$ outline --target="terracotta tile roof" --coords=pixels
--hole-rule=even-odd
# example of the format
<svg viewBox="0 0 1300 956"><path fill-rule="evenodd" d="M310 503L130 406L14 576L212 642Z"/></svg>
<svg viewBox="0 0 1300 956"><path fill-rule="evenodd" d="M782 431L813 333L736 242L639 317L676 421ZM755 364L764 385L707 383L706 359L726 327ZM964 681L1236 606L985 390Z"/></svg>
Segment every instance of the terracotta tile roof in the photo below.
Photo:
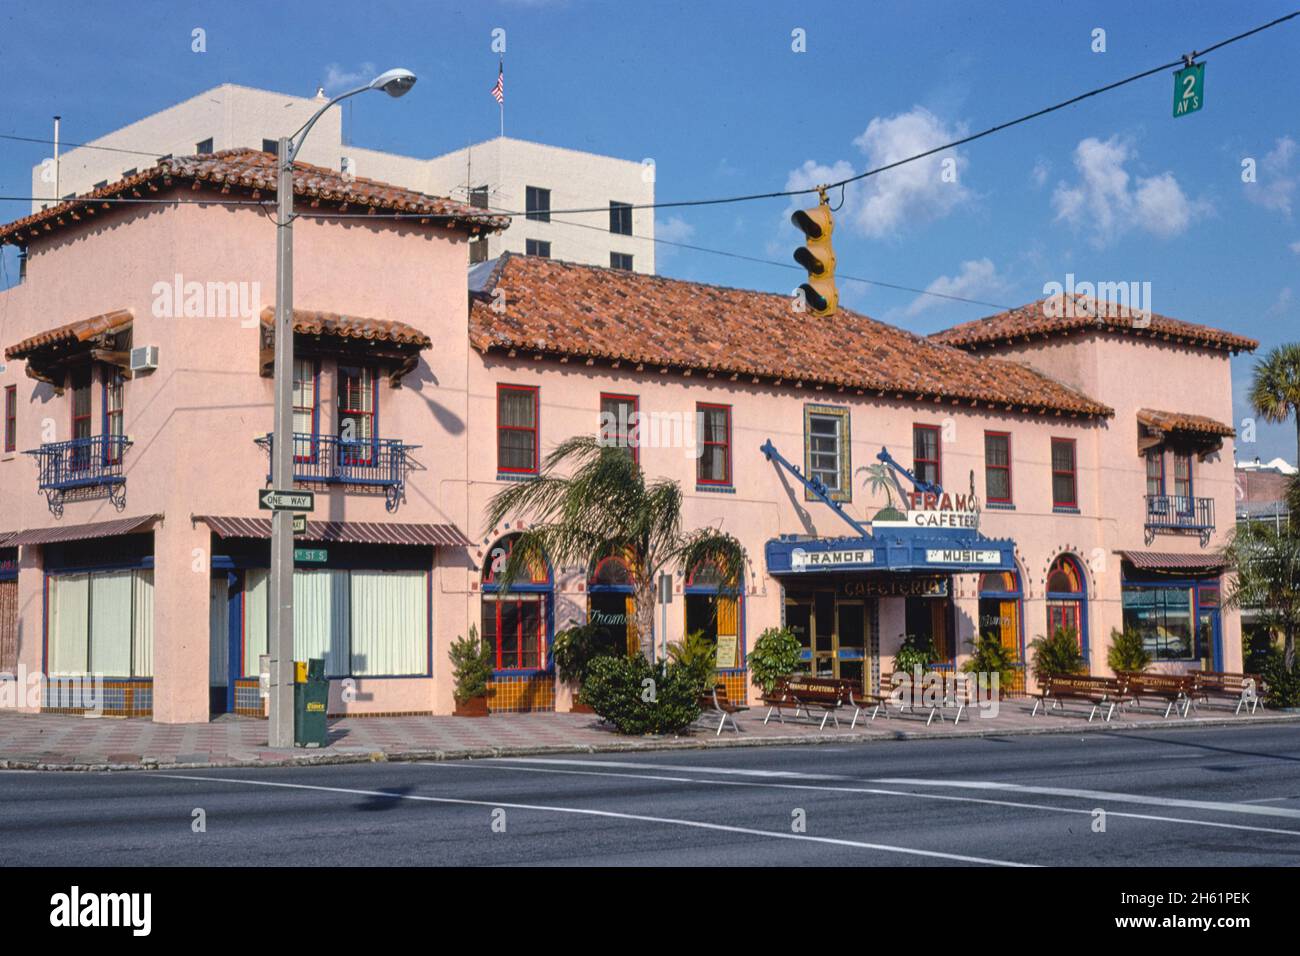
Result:
<svg viewBox="0 0 1300 956"><path fill-rule="evenodd" d="M163 514L145 516L76 525L63 525L19 531L4 542L5 547L25 546L110 537L150 530L157 521L162 520Z"/></svg>
<svg viewBox="0 0 1300 956"><path fill-rule="evenodd" d="M709 371L764 380L841 387L897 398L979 403L1032 413L1057 412L1090 416L1110 416L1112 409L1021 364L1007 360L978 358L844 309L828 320L793 313L787 296L700 284L627 271L504 254L471 295L470 343L482 353L494 349L606 359L650 366ZM495 289L504 292L504 312L493 306Z"/></svg>
<svg viewBox="0 0 1300 956"><path fill-rule="evenodd" d="M1226 563L1222 554L1217 552L1193 553L1149 552L1137 551L1120 551L1121 556L1137 569L1156 571L1198 571L1211 572L1223 569Z"/></svg>
<svg viewBox="0 0 1300 956"><path fill-rule="evenodd" d="M1184 432L1217 437L1232 437L1236 434L1233 427L1206 416L1149 409L1140 409L1137 413L1138 422L1161 432Z"/></svg>
<svg viewBox="0 0 1300 956"><path fill-rule="evenodd" d="M1104 329L1108 331L1238 352L1255 350L1259 344L1256 340L1230 332L1152 313L1148 321L1141 313L1087 296L1053 296L989 317L960 324L933 334L929 337L937 342L973 350L981 347L1027 340L1034 337L1059 335L1077 331Z"/></svg>
<svg viewBox="0 0 1300 956"><path fill-rule="evenodd" d="M102 334L111 334L122 330L132 325L133 313L129 310L117 310L66 324L37 334L5 349L4 357L8 360L24 358L42 347L66 345L85 341Z"/></svg>
<svg viewBox="0 0 1300 956"><path fill-rule="evenodd" d="M331 543L358 543L365 544L464 547L471 543L461 530L452 524L417 523L320 521L308 520L306 533L295 535L295 540ZM269 539L271 535L271 519L230 516L195 516L194 520L203 522L221 538Z"/></svg>
<svg viewBox="0 0 1300 956"><path fill-rule="evenodd" d="M244 148L199 155L164 159L147 169L0 227L0 243L21 244L59 228L72 226L113 205L95 201L114 197L145 198L180 180L207 185L223 193L234 191L274 197L277 184L276 157L270 153ZM457 202L362 177L345 178L340 172L295 161L294 194L316 203L326 203L348 213L387 212L429 215L429 220L415 219L410 221L443 224L468 230L474 236L508 227L511 218Z"/></svg>
<svg viewBox="0 0 1300 956"><path fill-rule="evenodd" d="M370 318L327 312L295 309L293 313L294 331L302 334L398 343L416 346L421 349L431 348L432 344L430 337L420 330L400 321ZM274 324L274 308L267 307L261 313L261 324L268 328Z"/></svg>

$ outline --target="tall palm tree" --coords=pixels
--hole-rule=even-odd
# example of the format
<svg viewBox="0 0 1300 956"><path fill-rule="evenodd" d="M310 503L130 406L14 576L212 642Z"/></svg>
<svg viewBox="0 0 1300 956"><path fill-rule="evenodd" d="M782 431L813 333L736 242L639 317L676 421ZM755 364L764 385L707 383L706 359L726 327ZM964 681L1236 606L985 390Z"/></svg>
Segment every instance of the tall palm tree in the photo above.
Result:
<svg viewBox="0 0 1300 956"><path fill-rule="evenodd" d="M1285 667L1289 674L1294 666L1296 637L1300 629L1300 530L1294 523L1280 528L1266 522L1250 521L1237 526L1224 553L1227 564L1233 573L1225 600L1228 607L1253 609L1268 632L1283 634Z"/></svg>
<svg viewBox="0 0 1300 956"><path fill-rule="evenodd" d="M531 521L516 540L500 576L504 590L540 560L585 567L593 560L611 554L624 556L631 571L636 624L644 655L653 660L653 629L655 586L659 573L672 566L687 570L712 563L723 582L742 583L746 556L742 544L729 534L713 528L682 530L682 491L676 482L662 478L650 482L626 449L601 444L594 436L576 436L563 441L547 456L537 477L510 485L492 497L487 509L486 523L493 527L508 518L527 518Z"/></svg>
<svg viewBox="0 0 1300 956"><path fill-rule="evenodd" d="M1250 394L1250 399L1255 411L1267 421L1273 423L1282 423L1294 415L1296 419L1297 451L1297 463L1300 464L1300 343L1287 343L1273 348L1254 366Z"/></svg>

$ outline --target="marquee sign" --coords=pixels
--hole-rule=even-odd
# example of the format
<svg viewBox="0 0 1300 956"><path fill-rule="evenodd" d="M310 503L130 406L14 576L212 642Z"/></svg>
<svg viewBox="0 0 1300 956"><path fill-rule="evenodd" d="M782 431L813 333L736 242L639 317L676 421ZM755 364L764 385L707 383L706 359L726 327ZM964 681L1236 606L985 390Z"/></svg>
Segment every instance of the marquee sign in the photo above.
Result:
<svg viewBox="0 0 1300 956"><path fill-rule="evenodd" d="M914 492L906 495L907 511L902 517L894 517L903 513L891 509L887 510L887 518L872 520L872 528L909 528L967 530L978 530L980 513L976 496L972 494L950 494L945 492L941 495Z"/></svg>
<svg viewBox="0 0 1300 956"><path fill-rule="evenodd" d="M791 550L791 569L797 571L826 569L855 566L874 563L874 552L869 548L857 548L827 551L809 550L797 547Z"/></svg>

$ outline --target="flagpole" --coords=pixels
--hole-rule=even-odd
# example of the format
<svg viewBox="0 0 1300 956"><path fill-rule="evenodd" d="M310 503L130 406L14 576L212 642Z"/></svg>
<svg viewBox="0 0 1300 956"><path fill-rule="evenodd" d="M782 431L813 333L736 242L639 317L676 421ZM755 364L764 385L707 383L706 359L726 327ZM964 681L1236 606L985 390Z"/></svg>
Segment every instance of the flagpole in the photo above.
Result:
<svg viewBox="0 0 1300 956"><path fill-rule="evenodd" d="M504 139L504 95L502 95L499 105L500 125L500 136ZM503 77L503 58L499 63L499 76Z"/></svg>

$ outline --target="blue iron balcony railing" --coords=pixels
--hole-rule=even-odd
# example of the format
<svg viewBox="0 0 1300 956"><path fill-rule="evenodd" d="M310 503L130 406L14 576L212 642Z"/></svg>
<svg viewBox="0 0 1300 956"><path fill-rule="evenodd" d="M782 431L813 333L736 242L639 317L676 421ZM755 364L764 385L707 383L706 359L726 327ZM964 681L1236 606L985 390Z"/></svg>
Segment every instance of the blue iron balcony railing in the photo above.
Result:
<svg viewBox="0 0 1300 956"><path fill-rule="evenodd" d="M406 444L396 439L351 440L338 436L294 433L294 482L367 486L384 489L387 511L396 511L404 493L405 476L409 466L409 452L419 446ZM273 447L274 434L256 440L270 451Z"/></svg>
<svg viewBox="0 0 1300 956"><path fill-rule="evenodd" d="M74 494L91 493L102 488L118 512L125 508L125 476L123 472L124 452L133 443L122 435L101 435L43 444L37 449L24 452L37 458L39 470L38 489L46 494L50 509L56 516L62 516L64 499Z"/></svg>
<svg viewBox="0 0 1300 956"><path fill-rule="evenodd" d="M1212 498L1171 495L1147 495L1146 500L1146 529L1148 542L1153 539L1155 533L1168 531L1197 533L1203 542L1208 540L1215 527L1214 502Z"/></svg>

